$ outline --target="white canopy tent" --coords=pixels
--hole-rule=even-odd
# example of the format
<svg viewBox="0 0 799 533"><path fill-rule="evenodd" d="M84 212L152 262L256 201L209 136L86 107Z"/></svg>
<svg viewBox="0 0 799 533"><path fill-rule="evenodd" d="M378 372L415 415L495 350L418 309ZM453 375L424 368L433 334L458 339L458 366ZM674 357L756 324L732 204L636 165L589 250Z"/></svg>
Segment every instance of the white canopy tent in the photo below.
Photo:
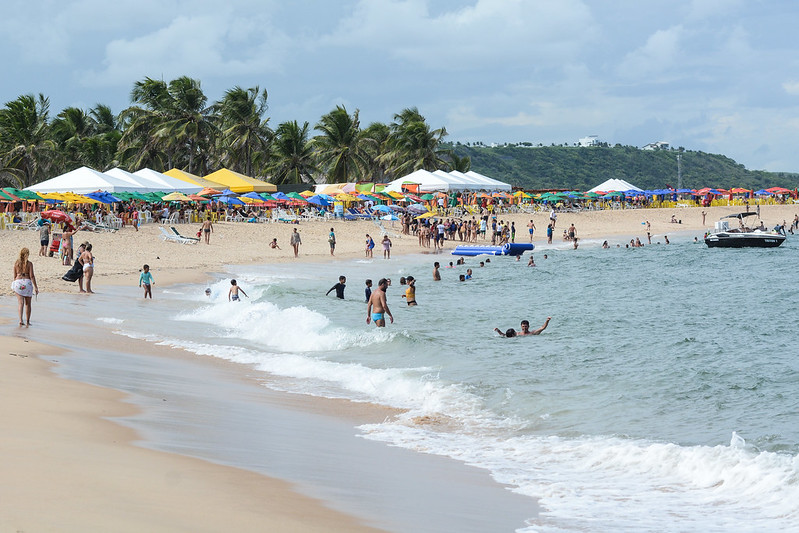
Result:
<svg viewBox="0 0 799 533"><path fill-rule="evenodd" d="M638 191L643 192L643 190L621 179L610 179L585 192L613 192Z"/></svg>
<svg viewBox="0 0 799 533"><path fill-rule="evenodd" d="M48 193L55 192L59 193L70 192L81 194L91 193L99 190L111 193L120 192L146 192L150 189L136 183L98 172L87 167L82 167L26 188L28 190L39 193Z"/></svg>
<svg viewBox="0 0 799 533"><path fill-rule="evenodd" d="M153 191L172 192L181 192L185 194L195 194L201 191L203 187L186 182L147 168L144 168L137 171L132 174L135 178L145 182L151 187Z"/></svg>
<svg viewBox="0 0 799 533"><path fill-rule="evenodd" d="M441 191L445 192L472 191L511 191L511 185L476 173L455 173L455 171L449 173L439 170L432 172L420 169L406 176L397 179L389 183L385 190L401 192L403 184L418 184L421 191Z"/></svg>

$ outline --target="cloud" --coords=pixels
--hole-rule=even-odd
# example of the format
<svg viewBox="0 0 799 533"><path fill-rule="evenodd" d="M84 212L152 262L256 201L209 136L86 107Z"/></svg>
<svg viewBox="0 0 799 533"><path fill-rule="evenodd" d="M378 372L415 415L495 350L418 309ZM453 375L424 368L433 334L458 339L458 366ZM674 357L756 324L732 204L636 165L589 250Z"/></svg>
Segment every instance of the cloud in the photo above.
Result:
<svg viewBox="0 0 799 533"><path fill-rule="evenodd" d="M391 58L420 68L442 71L467 68L471 70L488 65L518 61L520 67L538 64L549 65L572 57L588 44L594 32L589 9L579 0L567 0L543 2L530 2L523 0L478 0L472 4L435 14L429 12L434 3L421 0L361 0L350 15L341 20L334 31L320 40L320 45L340 47L367 47L377 50Z"/></svg>
<svg viewBox="0 0 799 533"><path fill-rule="evenodd" d="M648 79L655 75L669 71L677 62L680 55L680 42L684 32L682 25L678 25L664 30L659 30L649 36L645 45L627 55L619 65L618 72L622 77L629 79Z"/></svg>
<svg viewBox="0 0 799 533"><path fill-rule="evenodd" d="M285 33L273 27L267 13L248 15L233 9L224 9L220 11L199 15L179 15L170 20L168 24L147 33L133 37L114 39L106 45L102 69L87 70L84 74L85 86L129 84L146 76L169 79L185 74L200 78L233 77L257 73L279 72L282 68L292 41Z"/></svg>

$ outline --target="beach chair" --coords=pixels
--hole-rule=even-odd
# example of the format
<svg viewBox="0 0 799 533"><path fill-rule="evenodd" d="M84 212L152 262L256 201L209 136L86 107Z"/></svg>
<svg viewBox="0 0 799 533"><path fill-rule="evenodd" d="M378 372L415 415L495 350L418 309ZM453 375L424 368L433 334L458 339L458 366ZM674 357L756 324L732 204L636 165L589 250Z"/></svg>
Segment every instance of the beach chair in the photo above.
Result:
<svg viewBox="0 0 799 533"><path fill-rule="evenodd" d="M198 242L201 240L200 239L196 237L186 236L181 235L179 231L173 226L170 226L170 229L173 235L183 239L187 239L193 241Z"/></svg>
<svg viewBox="0 0 799 533"><path fill-rule="evenodd" d="M182 244L196 244L199 240L191 240L187 238L174 234L167 230L163 225L159 227L161 233L160 238L166 242L172 242Z"/></svg>
<svg viewBox="0 0 799 533"><path fill-rule="evenodd" d="M345 219L348 219L347 216L354 217L354 219L371 219L372 215L364 213L361 213L350 208L345 213Z"/></svg>
<svg viewBox="0 0 799 533"><path fill-rule="evenodd" d="M82 224L81 228L89 231L98 232L116 232L117 229L108 225L103 224L89 221L90 220L85 220Z"/></svg>

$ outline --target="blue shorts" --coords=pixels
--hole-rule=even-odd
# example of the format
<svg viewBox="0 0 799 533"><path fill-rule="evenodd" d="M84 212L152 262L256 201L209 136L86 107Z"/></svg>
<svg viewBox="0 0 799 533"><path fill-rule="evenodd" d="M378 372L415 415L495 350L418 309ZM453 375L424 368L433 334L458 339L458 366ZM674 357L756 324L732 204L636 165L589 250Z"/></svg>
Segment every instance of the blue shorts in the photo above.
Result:
<svg viewBox="0 0 799 533"><path fill-rule="evenodd" d="M372 313L371 317L374 322L385 319L384 318L384 313Z"/></svg>

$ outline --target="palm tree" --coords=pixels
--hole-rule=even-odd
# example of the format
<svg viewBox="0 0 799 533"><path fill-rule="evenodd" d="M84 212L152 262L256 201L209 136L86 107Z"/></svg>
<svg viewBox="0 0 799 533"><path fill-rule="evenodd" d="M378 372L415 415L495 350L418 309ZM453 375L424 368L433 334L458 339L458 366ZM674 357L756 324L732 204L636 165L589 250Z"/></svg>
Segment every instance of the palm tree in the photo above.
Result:
<svg viewBox="0 0 799 533"><path fill-rule="evenodd" d="M305 122L301 128L296 121L286 122L279 125L276 131L268 167L273 183L294 183L311 182L313 174L318 171L314 161L314 154L308 139L309 123Z"/></svg>
<svg viewBox="0 0 799 533"><path fill-rule="evenodd" d="M50 130L48 121L49 109L49 99L40 93L37 97L30 95L25 95L5 104L5 108L0 109L0 180L20 188L27 187L44 179L50 163L56 154L56 147L50 136Z"/></svg>
<svg viewBox="0 0 799 533"><path fill-rule="evenodd" d="M220 161L221 165L249 176L256 174L256 162L261 170L266 162L271 142L274 134L268 126L269 118L263 118L268 108L266 90L260 91L258 86L246 89L237 86L226 92L224 98L213 107L219 116L221 133L219 147Z"/></svg>
<svg viewBox="0 0 799 533"><path fill-rule="evenodd" d="M358 109L351 117L344 106L337 106L335 110L323 116L314 128L322 133L314 138L313 142L319 161L326 172L328 182L339 182L356 181L363 176L368 166L368 157L361 139Z"/></svg>
<svg viewBox="0 0 799 533"><path fill-rule="evenodd" d="M206 107L207 99L201 89L199 81L183 76L168 83L148 78L135 84L130 96L134 105L121 113L121 120L126 130L119 144L119 159L131 166L150 166L158 170L176 166L187 167L188 172L194 172L196 159L199 172L205 173L217 131L212 107Z"/></svg>
<svg viewBox="0 0 799 533"><path fill-rule="evenodd" d="M458 171L463 173L468 172L471 168L471 160L469 156L460 157L452 151L448 155L450 160L449 165L450 170Z"/></svg>
<svg viewBox="0 0 799 533"><path fill-rule="evenodd" d="M118 143L117 161L131 169L147 167L157 170L166 170L169 165L170 159L166 152L166 144L161 138L156 136L156 132L164 118L166 109L169 103L169 96L167 84L163 81L146 78L135 83L130 95L133 105L121 112L119 118L124 133Z"/></svg>
<svg viewBox="0 0 799 533"><path fill-rule="evenodd" d="M187 172L193 173L195 158L199 158L199 171L203 174L207 173L208 156L212 150L214 141L218 131L212 107L207 106L207 98L201 90L200 82L183 75L169 83L163 119L155 134L166 142L167 152L170 156L170 167L177 161L187 165Z"/></svg>
<svg viewBox="0 0 799 533"><path fill-rule="evenodd" d="M391 175L385 162L385 156L390 150L390 131L389 126L383 123L376 122L369 125L366 129L362 130L362 137L361 141L367 156L366 168L364 174L373 182L383 182L390 181Z"/></svg>
<svg viewBox="0 0 799 533"><path fill-rule="evenodd" d="M398 175L406 174L419 169L423 169L431 171L447 167L447 162L442 158L450 152L440 148L444 137L448 134L444 128L432 130L415 107L406 109L394 116L394 121L391 125L390 151L383 155L382 159L388 166L391 172Z"/></svg>

